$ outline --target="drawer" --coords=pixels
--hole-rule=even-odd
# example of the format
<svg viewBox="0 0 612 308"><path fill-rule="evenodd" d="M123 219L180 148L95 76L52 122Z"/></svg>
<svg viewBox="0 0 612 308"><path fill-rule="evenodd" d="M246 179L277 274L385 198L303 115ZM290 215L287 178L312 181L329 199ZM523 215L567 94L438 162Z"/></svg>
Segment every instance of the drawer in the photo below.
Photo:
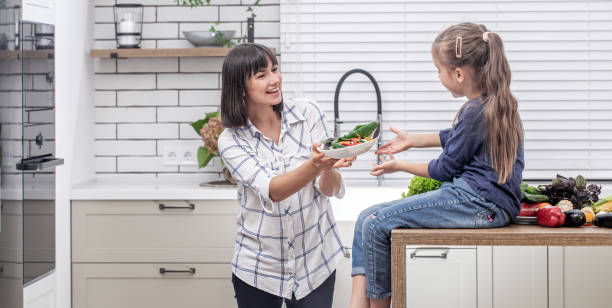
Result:
<svg viewBox="0 0 612 308"><path fill-rule="evenodd" d="M0 307L22 307L22 296L15 296L15 294L22 294L23 290L22 279L22 264L16 263L0 262Z"/></svg>
<svg viewBox="0 0 612 308"><path fill-rule="evenodd" d="M22 262L23 256L22 257L23 226L22 222L23 218L22 213L22 201L2 200L2 205L0 209L0 262Z"/></svg>
<svg viewBox="0 0 612 308"><path fill-rule="evenodd" d="M438 308L447 307L468 308L477 306L476 255L476 246L463 246L441 247L420 246L416 247L406 246L406 307L425 307Z"/></svg>
<svg viewBox="0 0 612 308"><path fill-rule="evenodd" d="M187 201L72 201L72 236L73 262L194 262L229 262L234 249L235 235L237 228L236 220L239 206L235 200Z"/></svg>
<svg viewBox="0 0 612 308"><path fill-rule="evenodd" d="M129 308L138 307L157 308L178 307L185 308L218 307L236 307L231 279L231 264L73 264L73 308ZM169 270L187 270L193 268L196 273L172 273L160 274L160 267Z"/></svg>

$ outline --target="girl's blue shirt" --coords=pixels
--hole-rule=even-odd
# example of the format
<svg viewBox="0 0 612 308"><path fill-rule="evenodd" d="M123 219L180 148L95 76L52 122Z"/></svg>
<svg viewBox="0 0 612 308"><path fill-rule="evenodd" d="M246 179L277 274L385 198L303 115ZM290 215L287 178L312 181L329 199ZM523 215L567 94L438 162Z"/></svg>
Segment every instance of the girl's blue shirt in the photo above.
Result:
<svg viewBox="0 0 612 308"><path fill-rule="evenodd" d="M441 130L439 134L443 151L438 158L431 161L428 166L429 177L441 181L451 181L455 177L461 177L481 196L506 210L512 218L516 217L520 211L521 192L520 187L524 165L524 152L522 146L518 150L516 160L513 165L512 172L507 182L503 184L497 184L497 172L491 167L488 150L485 144L486 138L485 118L483 108L483 103L478 97L465 103L459 113L454 126L448 129Z"/></svg>

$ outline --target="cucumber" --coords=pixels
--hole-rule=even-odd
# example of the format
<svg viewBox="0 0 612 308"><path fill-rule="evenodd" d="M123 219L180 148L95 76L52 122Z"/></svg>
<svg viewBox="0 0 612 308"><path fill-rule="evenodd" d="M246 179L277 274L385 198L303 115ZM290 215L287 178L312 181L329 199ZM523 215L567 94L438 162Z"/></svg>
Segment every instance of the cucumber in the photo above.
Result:
<svg viewBox="0 0 612 308"><path fill-rule="evenodd" d="M536 202L544 202L549 201L549 197L545 195L534 194L524 193L524 198L528 199L529 201Z"/></svg>

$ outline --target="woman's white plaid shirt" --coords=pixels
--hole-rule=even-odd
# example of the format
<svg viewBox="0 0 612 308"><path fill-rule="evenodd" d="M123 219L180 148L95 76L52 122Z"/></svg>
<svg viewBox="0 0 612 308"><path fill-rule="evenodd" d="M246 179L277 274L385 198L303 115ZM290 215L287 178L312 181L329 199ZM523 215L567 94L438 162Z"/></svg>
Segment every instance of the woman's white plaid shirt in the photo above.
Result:
<svg viewBox="0 0 612 308"><path fill-rule="evenodd" d="M243 281L257 288L278 296L290 298L294 292L296 299L302 299L326 280L344 255L344 251L328 197L322 194L318 186L318 177L311 183L281 202L273 202L269 196L269 184L272 178L295 169L310 158L312 143L328 138L324 114L314 101L284 99L284 109L282 113L280 137L278 145L261 133L251 122L245 127L224 130L218 141L220 154L226 166L237 181L238 198L240 210L237 220L238 227L234 254L232 259L233 273ZM341 198L344 194L344 183L336 197Z"/></svg>

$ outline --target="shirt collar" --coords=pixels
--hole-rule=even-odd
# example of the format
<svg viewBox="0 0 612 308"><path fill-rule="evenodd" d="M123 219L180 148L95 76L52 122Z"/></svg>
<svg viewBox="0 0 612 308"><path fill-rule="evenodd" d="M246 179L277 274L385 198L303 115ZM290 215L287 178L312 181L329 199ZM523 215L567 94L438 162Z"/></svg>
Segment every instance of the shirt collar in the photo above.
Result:
<svg viewBox="0 0 612 308"><path fill-rule="evenodd" d="M282 133L285 130L286 126L306 120L304 116L300 111L295 102L291 99L284 99L283 102L284 106L283 110L281 114L281 129ZM259 129L247 118L247 129L252 136L263 135Z"/></svg>

